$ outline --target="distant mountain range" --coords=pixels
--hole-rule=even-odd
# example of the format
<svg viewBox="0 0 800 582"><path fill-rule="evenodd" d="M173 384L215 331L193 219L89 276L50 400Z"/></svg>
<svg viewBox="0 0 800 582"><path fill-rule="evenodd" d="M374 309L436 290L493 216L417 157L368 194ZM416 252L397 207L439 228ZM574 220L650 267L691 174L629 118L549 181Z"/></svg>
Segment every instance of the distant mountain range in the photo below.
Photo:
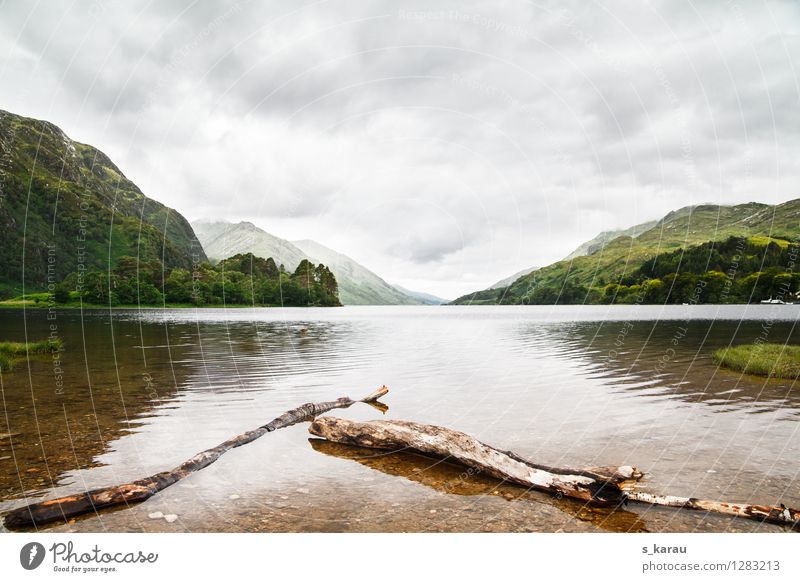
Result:
<svg viewBox="0 0 800 582"><path fill-rule="evenodd" d="M52 123L23 117L0 109L0 265L0 298L18 295L24 290L37 291L62 282L69 276L92 271L109 272L117 268L120 258L131 257L136 264L147 265L149 271L158 272L161 264L167 273L176 268L189 269L211 258L218 260L249 252L264 258L272 258L292 273L303 259L326 264L336 276L341 302L346 304L416 305L446 303L443 299L395 287L349 257L310 240L290 242L274 236L248 222L238 223L200 221L192 225L179 213L144 195L104 153L92 146L73 141Z"/></svg>
<svg viewBox="0 0 800 582"><path fill-rule="evenodd" d="M394 287L403 293L417 300L419 303L427 305L441 305L449 303L450 300L444 299L428 293L412 291L405 288L395 283L393 286Z"/></svg>
<svg viewBox="0 0 800 582"><path fill-rule="evenodd" d="M68 275L93 269L106 270L115 266L121 256L131 256L143 263L161 262L166 267L190 267L195 263L206 260L206 256L189 223L181 214L144 195L104 153L92 146L73 141L55 124L24 117L0 110L0 265L0 295L17 295L22 289L37 290L61 281Z"/></svg>
<svg viewBox="0 0 800 582"><path fill-rule="evenodd" d="M264 258L273 258L277 265L283 264L287 271L292 272L307 255L289 241L279 238L268 233L249 222L240 222L236 224L223 221L207 221L202 220L192 222L192 226L209 259L217 261L239 254L250 252L257 256Z"/></svg>
<svg viewBox="0 0 800 582"><path fill-rule="evenodd" d="M682 249L692 249L713 241L724 241L731 237L740 237L765 248L771 241L784 248L791 242L796 242L800 229L800 198L774 206L755 202L731 206L707 204L685 207L669 213L660 220L637 225L625 230L605 232L585 243L564 259L553 264L527 273L502 286L468 294L455 300L453 304L479 304L543 302L564 300L566 290L581 289L570 302L578 299L583 291L587 297L609 285L627 281L633 274L640 272L645 263Z"/></svg>
<svg viewBox="0 0 800 582"><path fill-rule="evenodd" d="M336 277L339 284L340 299L344 305L419 305L420 301L402 292L385 281L373 272L355 261L349 257L324 246L312 240L293 241L294 245L302 251L315 262L324 264L329 267Z"/></svg>
<svg viewBox="0 0 800 582"><path fill-rule="evenodd" d="M291 272L304 258L316 263L322 263L329 267L338 280L340 301L345 305L413 305L446 303L446 300L424 294L408 291L388 283L376 274L349 257L312 240L290 241L275 236L248 222L233 223L221 221L197 221L192 224L210 260L220 260L236 254L249 252L262 257L271 257Z"/></svg>
<svg viewBox="0 0 800 582"><path fill-rule="evenodd" d="M438 304L446 300L391 284L351 258L310 240L291 242L272 235L249 222L233 223L200 221L191 225L180 213L146 196L104 153L92 146L73 141L52 123L23 117L0 109L0 272L0 297L44 289L69 278L73 283L80 273L109 272L122 266L146 265L159 289L163 287L163 273L192 268L209 259L220 260L249 251L262 258L272 258L291 272L305 259L327 265L337 278L341 303L353 305L405 305ZM781 271L781 264L794 254L800 227L800 199L773 206L754 202L732 206L705 204L681 208L659 219L620 230L603 232L580 246L562 260L541 268L527 268L485 289L458 298L455 304L616 302L640 296L675 301L686 294L690 282L716 283L741 246L749 271L738 273L739 279L750 277L752 292L740 286L733 295L746 301L784 288L796 294L800 275Z"/></svg>

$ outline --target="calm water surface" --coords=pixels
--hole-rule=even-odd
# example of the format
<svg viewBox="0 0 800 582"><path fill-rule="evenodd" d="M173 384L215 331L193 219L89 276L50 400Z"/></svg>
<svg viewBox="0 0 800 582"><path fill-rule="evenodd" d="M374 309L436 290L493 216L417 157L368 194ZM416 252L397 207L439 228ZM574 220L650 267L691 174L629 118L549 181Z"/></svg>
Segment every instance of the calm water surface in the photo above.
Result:
<svg viewBox="0 0 800 582"><path fill-rule="evenodd" d="M646 471L648 491L743 502L800 506L800 392L793 381L761 379L717 369L710 358L715 349L763 337L774 342L800 343L797 324L800 306L432 307L351 307L332 309L274 309L62 311L50 322L45 311L0 310L0 340L43 339L54 324L65 345L59 364L64 386L59 388L51 357L38 357L3 375L0 423L0 513L30 501L131 480L170 468L197 452L254 427L303 402L364 395L383 383L390 387L386 417L439 424L471 433L484 441L545 464L571 467L632 464ZM312 440L305 424L276 432L224 455L217 463L133 508L107 512L49 528L58 531L782 531L779 527L690 512L634 506L615 511L594 508L464 473L462 468L415 455L378 453ZM358 419L376 419L381 413L363 404L333 414ZM147 518L155 511L179 515L174 523Z"/></svg>

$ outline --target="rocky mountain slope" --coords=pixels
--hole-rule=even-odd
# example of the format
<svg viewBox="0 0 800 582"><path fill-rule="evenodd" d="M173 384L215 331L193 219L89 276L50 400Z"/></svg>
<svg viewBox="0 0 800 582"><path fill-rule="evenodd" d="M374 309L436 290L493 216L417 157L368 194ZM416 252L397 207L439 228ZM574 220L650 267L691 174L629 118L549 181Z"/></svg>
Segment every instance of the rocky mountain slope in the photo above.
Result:
<svg viewBox="0 0 800 582"><path fill-rule="evenodd" d="M581 256L586 256L594 254L604 248L606 244L617 238L624 236L635 237L652 228L659 222L654 220L639 224L624 230L615 230L602 232L592 239L582 244L571 253L565 257L565 261L571 259Z"/></svg>
<svg viewBox="0 0 800 582"><path fill-rule="evenodd" d="M23 117L0 110L0 257L3 267L0 271L0 294L11 295L19 293L24 285L27 291L40 290L78 271L114 267L121 256L131 256L142 262L160 261L167 267L187 267L207 258L188 221L178 212L144 195L104 153L92 146L73 141L52 123Z"/></svg>

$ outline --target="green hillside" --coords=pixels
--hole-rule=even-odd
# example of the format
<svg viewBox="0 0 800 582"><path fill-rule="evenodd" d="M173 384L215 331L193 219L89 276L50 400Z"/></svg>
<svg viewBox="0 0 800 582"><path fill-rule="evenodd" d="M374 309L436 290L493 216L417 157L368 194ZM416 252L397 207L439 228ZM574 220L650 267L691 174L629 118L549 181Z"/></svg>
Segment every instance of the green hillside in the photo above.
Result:
<svg viewBox="0 0 800 582"><path fill-rule="evenodd" d="M733 236L759 242L758 236L764 244L774 239L794 242L800 232L800 199L774 206L753 203L731 206L703 205L684 208L670 213L649 229L635 237L621 236L607 243L593 254L560 261L519 278L508 287L477 292L463 296L454 302L458 304L583 303L599 302L598 293L603 294L608 285L626 283L647 262L659 256L700 245L710 241L724 241Z"/></svg>
<svg viewBox="0 0 800 582"><path fill-rule="evenodd" d="M73 141L52 123L22 117L0 110L0 257L3 267L0 271L0 297L19 294L24 283L26 291L45 289L48 283L59 282L72 273L114 267L122 256L136 257L144 263L160 262L166 267L188 267L207 258L186 219L177 212L145 196L105 154L93 147Z"/></svg>

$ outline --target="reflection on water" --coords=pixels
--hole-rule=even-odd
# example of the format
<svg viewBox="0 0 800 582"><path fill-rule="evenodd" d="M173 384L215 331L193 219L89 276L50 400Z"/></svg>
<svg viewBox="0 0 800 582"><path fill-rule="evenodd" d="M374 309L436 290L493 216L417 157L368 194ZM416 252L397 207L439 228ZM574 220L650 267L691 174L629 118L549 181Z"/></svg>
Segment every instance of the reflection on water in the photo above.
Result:
<svg viewBox="0 0 800 582"><path fill-rule="evenodd" d="M786 344L797 343L800 338L794 322L774 322L767 328L762 323L755 324L724 320L700 320L696 321L629 321L605 323L601 326L590 322L574 323L567 327L539 328L532 326L520 332L520 343L528 350L544 341L560 343L566 352L579 351L593 360L595 377L612 379L624 389L639 393L644 389L651 389L652 393L720 407L724 410L742 410L753 413L781 412L791 419L800 413L800 390L793 390L795 382L784 379L765 379L720 369L712 361L713 351L733 345L750 343L763 336L766 329L768 341Z"/></svg>
<svg viewBox="0 0 800 582"><path fill-rule="evenodd" d="M324 454L343 459L351 459L369 468L391 476L401 477L448 495L475 496L488 496L495 495L505 500L515 502L520 505L546 505L560 510L567 515L584 522L589 522L600 528L615 531L643 532L647 529L637 515L624 509L613 510L608 508L591 507L572 499L561 499L509 483L502 482L465 467L407 452L384 452L358 448L318 439L308 439L313 449Z"/></svg>
<svg viewBox="0 0 800 582"><path fill-rule="evenodd" d="M717 369L710 357L715 349L766 337L769 341L800 343L795 325L800 306L601 307L421 307L302 309L171 310L59 312L54 324L66 345L58 373L48 357L39 357L2 376L2 415L0 419L0 512L22 504L26 498L60 495L137 478L174 466L194 453L261 424L303 402L362 396L383 383L390 386L388 417L447 425L545 464L570 467L635 464L647 472L650 491L738 501L799 506L798 473L800 402L794 381L761 379ZM636 507L623 511L594 510L474 476L459 480L460 468L410 455L372 455L313 440L310 448L304 426L279 431L225 455L219 462L132 509L106 513L54 528L94 531L597 531L777 531L781 528L685 512ZM41 339L51 333L46 311L0 311L0 340ZM379 411L362 405L335 414L360 419L378 418ZM180 515L175 524L147 518L154 510ZM63 374L64 390L57 386L56 373Z"/></svg>

